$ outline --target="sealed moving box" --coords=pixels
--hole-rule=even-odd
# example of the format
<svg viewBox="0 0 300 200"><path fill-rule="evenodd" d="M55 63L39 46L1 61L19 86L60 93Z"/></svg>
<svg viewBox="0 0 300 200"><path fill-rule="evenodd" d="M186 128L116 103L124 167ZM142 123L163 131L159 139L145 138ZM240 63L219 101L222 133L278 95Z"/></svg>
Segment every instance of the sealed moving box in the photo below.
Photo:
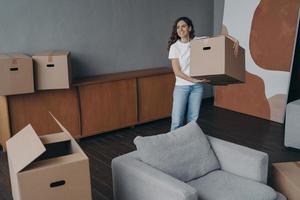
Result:
<svg viewBox="0 0 300 200"><path fill-rule="evenodd" d="M219 36L215 37L202 39L194 39L191 43L191 47L190 64L191 68L190 75L195 78L200 79L204 78L210 80L210 84L217 85L225 85L235 83L241 83L245 81L245 50L241 47L239 47L237 56L234 55L234 51L233 47L234 43L232 40L225 36Z"/></svg>
<svg viewBox="0 0 300 200"><path fill-rule="evenodd" d="M12 95L17 94L30 93L34 92L33 66L32 59L32 58L23 54L0 54L0 95Z"/></svg>
<svg viewBox="0 0 300 200"><path fill-rule="evenodd" d="M69 89L72 81L71 68L70 57L70 53L66 51L48 51L50 52L37 53L32 56L34 61L35 71L35 81L37 90L62 89Z"/></svg>
<svg viewBox="0 0 300 200"><path fill-rule="evenodd" d="M274 188L277 190L287 197L288 200L298 200L300 196L300 161L296 162L292 162L274 163L272 164L273 168L273 172L272 176L273 182L272 180Z"/></svg>
<svg viewBox="0 0 300 200"><path fill-rule="evenodd" d="M90 182L89 159L84 153L68 131L55 119L58 124L61 128L63 132L45 135L39 137L30 125L26 127L7 141L7 150L12 191L14 200L86 200L91 200L91 187Z"/></svg>

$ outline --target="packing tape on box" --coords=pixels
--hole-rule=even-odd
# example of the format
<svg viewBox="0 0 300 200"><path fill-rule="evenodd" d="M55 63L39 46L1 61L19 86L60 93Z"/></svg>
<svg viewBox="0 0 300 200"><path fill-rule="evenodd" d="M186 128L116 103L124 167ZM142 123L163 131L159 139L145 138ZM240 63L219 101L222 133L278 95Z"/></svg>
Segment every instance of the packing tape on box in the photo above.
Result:
<svg viewBox="0 0 300 200"><path fill-rule="evenodd" d="M51 63L53 62L53 51L50 51L48 55L48 62Z"/></svg>
<svg viewBox="0 0 300 200"><path fill-rule="evenodd" d="M12 58L12 65L17 65L17 59L16 58Z"/></svg>
<svg viewBox="0 0 300 200"><path fill-rule="evenodd" d="M207 39L202 39L203 45L208 45L209 41L209 38L205 38Z"/></svg>
<svg viewBox="0 0 300 200"><path fill-rule="evenodd" d="M11 65L17 65L17 58L15 56L8 54L4 54L7 56L11 59Z"/></svg>

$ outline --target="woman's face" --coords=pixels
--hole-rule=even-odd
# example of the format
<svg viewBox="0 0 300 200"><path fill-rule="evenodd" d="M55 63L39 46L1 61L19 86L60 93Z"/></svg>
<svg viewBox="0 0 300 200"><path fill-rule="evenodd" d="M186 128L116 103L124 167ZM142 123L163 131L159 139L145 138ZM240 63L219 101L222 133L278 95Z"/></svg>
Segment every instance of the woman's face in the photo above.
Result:
<svg viewBox="0 0 300 200"><path fill-rule="evenodd" d="M178 22L177 25L177 33L180 38L188 38L189 36L189 32L191 31L191 27L189 27L185 21L182 20Z"/></svg>

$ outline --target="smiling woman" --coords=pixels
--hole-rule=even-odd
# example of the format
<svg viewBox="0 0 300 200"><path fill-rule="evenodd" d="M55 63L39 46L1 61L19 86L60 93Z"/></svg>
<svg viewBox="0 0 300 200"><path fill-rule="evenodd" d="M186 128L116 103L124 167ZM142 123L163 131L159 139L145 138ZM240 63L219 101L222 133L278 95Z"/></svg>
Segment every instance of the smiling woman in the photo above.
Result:
<svg viewBox="0 0 300 200"><path fill-rule="evenodd" d="M200 80L190 77L190 41L195 37L194 32L194 27L192 22L189 18L185 17L179 17L175 22L173 26L172 32L168 43L169 57L171 61L173 70L176 77L176 81L173 96L172 118L171 127L171 131L184 125L185 115L187 109L187 123L192 121L196 121L198 117L203 93L203 86L202 82L206 82L205 79Z"/></svg>

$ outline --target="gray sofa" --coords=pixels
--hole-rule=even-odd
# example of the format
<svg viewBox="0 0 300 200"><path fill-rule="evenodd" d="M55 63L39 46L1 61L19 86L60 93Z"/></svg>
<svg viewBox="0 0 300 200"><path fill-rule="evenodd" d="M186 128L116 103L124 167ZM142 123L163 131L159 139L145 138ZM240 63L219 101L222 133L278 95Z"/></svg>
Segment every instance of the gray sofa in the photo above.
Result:
<svg viewBox="0 0 300 200"><path fill-rule="evenodd" d="M273 189L266 185L268 172L268 155L262 152L212 137L208 137L209 142L219 161L220 165L220 169L211 172L195 180L184 182L177 179L145 163L140 160L137 151L132 152L118 157L112 160L113 187L115 200L219 200L223 200L227 199L234 200L242 200L244 192L248 192L251 200L251 193L260 196L260 199L285 200L286 198L279 193L276 193ZM253 200L258 199L253 196Z"/></svg>

